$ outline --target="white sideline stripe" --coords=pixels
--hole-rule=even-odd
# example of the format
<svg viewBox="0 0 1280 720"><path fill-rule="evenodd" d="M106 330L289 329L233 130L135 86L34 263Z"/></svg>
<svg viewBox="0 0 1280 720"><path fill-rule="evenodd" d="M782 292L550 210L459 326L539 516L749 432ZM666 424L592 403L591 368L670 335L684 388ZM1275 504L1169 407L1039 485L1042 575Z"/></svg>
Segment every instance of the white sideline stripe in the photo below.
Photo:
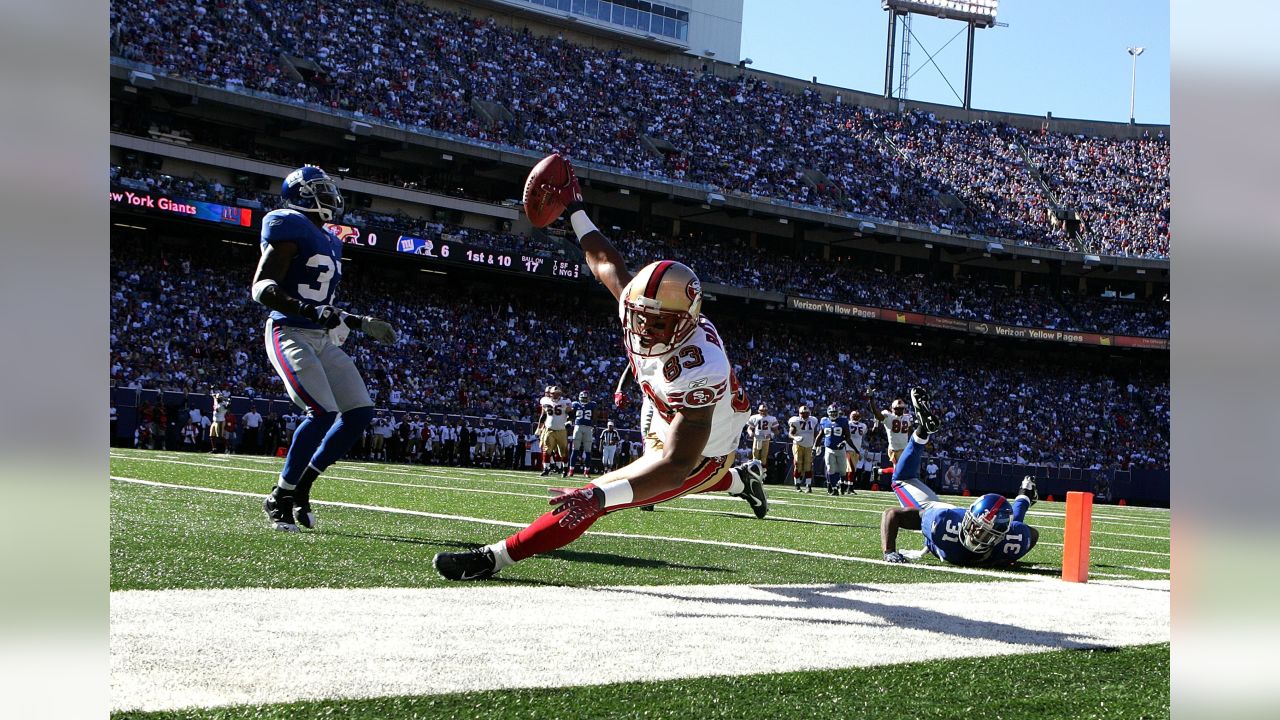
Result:
<svg viewBox="0 0 1280 720"><path fill-rule="evenodd" d="M877 559L759 545L692 538L599 531L589 531L584 535L643 540L649 540L723 547L852 562L945 573L991 577L1007 580L1052 581L1057 579L1049 576L1014 573L963 567L917 564L896 564ZM499 526L522 528L528 524L389 507L334 501L311 500L313 505L338 507ZM111 475L110 480L149 486L261 499L263 494L217 488L169 483Z"/></svg>
<svg viewBox="0 0 1280 720"><path fill-rule="evenodd" d="M451 692L592 684L874 666L915 661L1001 656L1083 647L1110 647L1165 642L1170 638L1167 579L1122 583L881 583L865 585L713 585L581 588L494 584L437 588L210 589L112 592L110 602L111 710L154 710L347 698L429 695ZM605 643L556 639L549 621L571 630L587 628ZM282 606L306 623L280 623Z"/></svg>
<svg viewBox="0 0 1280 720"><path fill-rule="evenodd" d="M1168 575L1172 572L1169 569L1151 568L1136 566L1129 566L1126 565L1122 566L1117 566L1125 569Z"/></svg>

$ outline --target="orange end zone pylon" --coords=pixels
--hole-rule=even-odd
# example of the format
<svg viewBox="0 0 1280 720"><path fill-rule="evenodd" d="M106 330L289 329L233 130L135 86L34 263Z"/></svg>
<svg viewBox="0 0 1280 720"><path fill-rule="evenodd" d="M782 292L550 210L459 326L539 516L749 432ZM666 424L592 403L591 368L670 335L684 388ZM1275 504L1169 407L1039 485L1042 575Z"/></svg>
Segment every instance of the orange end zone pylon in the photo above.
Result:
<svg viewBox="0 0 1280 720"><path fill-rule="evenodd" d="M1091 532L1091 517L1093 494L1086 492L1072 491L1067 493L1066 507L1065 532L1062 569L1062 580L1070 582L1079 582L1083 583L1088 581Z"/></svg>

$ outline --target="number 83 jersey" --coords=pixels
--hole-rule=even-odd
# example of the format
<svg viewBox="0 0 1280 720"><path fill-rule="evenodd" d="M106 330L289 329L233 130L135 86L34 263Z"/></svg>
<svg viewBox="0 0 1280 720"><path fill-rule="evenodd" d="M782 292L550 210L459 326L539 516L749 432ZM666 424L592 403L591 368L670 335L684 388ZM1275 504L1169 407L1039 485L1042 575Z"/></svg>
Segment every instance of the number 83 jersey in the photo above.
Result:
<svg viewBox="0 0 1280 720"><path fill-rule="evenodd" d="M921 514L921 532L924 536L926 549L942 560L955 565L993 567L1010 565L1028 553L1032 548L1030 527L1021 521L1012 521L1005 537L986 554L978 554L964 547L960 540L960 527L967 510L942 503L934 503Z"/></svg>
<svg viewBox="0 0 1280 720"><path fill-rule="evenodd" d="M261 242L263 253L270 246L292 243L297 246L297 251L279 288L287 295L318 304L331 304L341 277L342 242L328 230L317 227L304 213L289 209L271 211L262 220ZM296 327L319 329L319 325L308 318L272 311L270 317L278 324Z"/></svg>
<svg viewBox="0 0 1280 720"><path fill-rule="evenodd" d="M648 415L650 407L654 411L649 433L665 444L670 424L679 410L685 408L714 407L711 432L703 452L704 457L718 458L731 454L736 450L742 430L748 420L750 407L748 398L739 384L716 329L707 318L702 317L693 331L681 344L663 355L652 357L630 356L635 376L646 400L642 415Z"/></svg>

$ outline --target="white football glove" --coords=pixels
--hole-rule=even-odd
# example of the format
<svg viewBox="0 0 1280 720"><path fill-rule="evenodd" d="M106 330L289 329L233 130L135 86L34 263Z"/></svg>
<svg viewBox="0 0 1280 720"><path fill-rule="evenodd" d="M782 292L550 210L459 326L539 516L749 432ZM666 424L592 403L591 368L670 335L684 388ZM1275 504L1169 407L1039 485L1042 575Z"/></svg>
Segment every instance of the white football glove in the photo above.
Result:
<svg viewBox="0 0 1280 720"><path fill-rule="evenodd" d="M368 316L361 318L361 328L363 332L379 342L385 344L394 344L397 339L397 331L386 321Z"/></svg>

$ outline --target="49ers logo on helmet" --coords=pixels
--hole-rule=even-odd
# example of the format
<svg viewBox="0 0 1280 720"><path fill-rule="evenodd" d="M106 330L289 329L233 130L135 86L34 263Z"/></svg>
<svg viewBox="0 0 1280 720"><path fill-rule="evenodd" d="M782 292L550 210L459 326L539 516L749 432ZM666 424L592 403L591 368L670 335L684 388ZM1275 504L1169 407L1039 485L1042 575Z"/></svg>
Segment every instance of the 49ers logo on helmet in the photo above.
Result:
<svg viewBox="0 0 1280 720"><path fill-rule="evenodd" d="M700 282L695 278L688 282L685 289L686 295L690 302L696 301L697 296L700 292Z"/></svg>
<svg viewBox="0 0 1280 720"><path fill-rule="evenodd" d="M687 394L685 404L690 407L700 407L710 404L714 398L714 393L709 389L704 388L695 390Z"/></svg>

